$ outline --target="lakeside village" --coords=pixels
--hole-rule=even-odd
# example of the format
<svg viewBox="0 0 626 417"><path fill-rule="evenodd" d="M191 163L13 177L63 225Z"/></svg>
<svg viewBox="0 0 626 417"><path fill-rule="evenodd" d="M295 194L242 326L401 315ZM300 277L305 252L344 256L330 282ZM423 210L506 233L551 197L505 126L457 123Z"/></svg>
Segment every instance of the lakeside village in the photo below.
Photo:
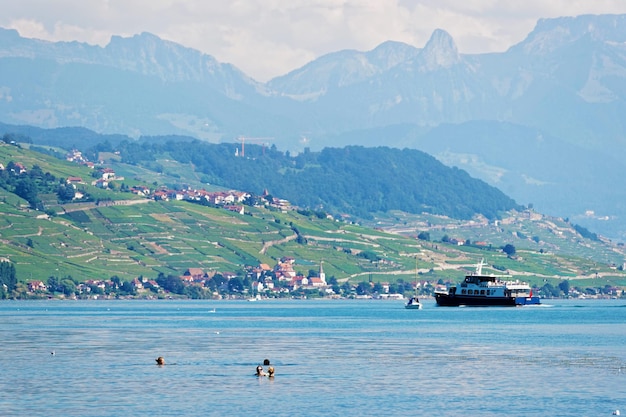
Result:
<svg viewBox="0 0 626 417"><path fill-rule="evenodd" d="M303 298L323 297L344 298L404 299L405 295L416 291L423 297L432 296L436 286L443 283L424 280L409 282L400 279L396 283L381 282L364 282L352 284L345 280L340 284L335 277L326 278L322 263L315 269L310 269L306 275L296 269L296 259L284 256L273 266L262 264L247 267L239 273L229 272L205 271L199 268L189 268L180 276L160 274L155 280L141 276L126 282L115 276L108 279L90 279L83 282L77 282L69 277L61 278L50 276L47 281L33 280L23 283L18 283L13 273L11 289L4 282L0 292L12 298L64 298L68 299L163 298L222 299ZM152 190L144 186L137 186L123 190L147 198L162 200L174 199L218 206L243 215L246 200L252 195L241 191L212 192L192 189L178 190L160 189ZM110 168L101 168L96 170L93 163L86 161L77 150L67 155L67 160L86 165L94 169L94 180L90 183L97 187L108 189L114 181L124 181ZM68 177L65 182L74 192L70 200L76 202L87 202L85 193L81 191L80 184L86 184L81 177ZM270 207L282 210L297 210L287 201L271 197L266 191L260 201ZM564 292L571 297L600 298L604 296L615 296L620 294L591 294L579 292L573 288ZM28 170L22 163L11 163L11 169L22 174ZM9 259L0 259L0 267L11 265ZM542 294L549 297L554 294Z"/></svg>

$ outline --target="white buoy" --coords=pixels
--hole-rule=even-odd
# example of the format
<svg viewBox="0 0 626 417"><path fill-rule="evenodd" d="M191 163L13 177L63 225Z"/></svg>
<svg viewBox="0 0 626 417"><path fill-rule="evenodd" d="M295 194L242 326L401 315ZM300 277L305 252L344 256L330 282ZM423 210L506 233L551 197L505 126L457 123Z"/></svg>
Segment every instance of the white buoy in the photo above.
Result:
<svg viewBox="0 0 626 417"><path fill-rule="evenodd" d="M620 410L618 409L616 410L611 414L618 416L622 415L620 414Z"/></svg>

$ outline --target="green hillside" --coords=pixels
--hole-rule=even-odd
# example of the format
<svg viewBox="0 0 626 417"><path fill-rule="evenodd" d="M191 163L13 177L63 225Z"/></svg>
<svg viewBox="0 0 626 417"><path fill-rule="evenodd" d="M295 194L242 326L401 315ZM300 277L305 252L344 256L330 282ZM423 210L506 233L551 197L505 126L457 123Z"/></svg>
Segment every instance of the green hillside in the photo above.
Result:
<svg viewBox="0 0 626 417"><path fill-rule="evenodd" d="M272 147L268 149L263 145L249 144L239 152L238 144L211 144L197 140L191 141L170 140L163 143L142 140L121 142L115 148L124 162L137 166L152 167L160 172L168 169L162 161L173 161L193 167L203 182L253 192L259 194L267 190L302 207L321 209L336 214L349 214L358 218L369 218L373 212L395 209L418 214L424 212L458 218L469 218L478 213L490 218L497 218L500 212L521 207L516 202L496 188L469 176L465 171L445 166L433 157L417 150L354 146L342 148L326 148L319 152L306 151L295 156ZM100 151L107 148L100 144L94 148Z"/></svg>
<svg viewBox="0 0 626 417"><path fill-rule="evenodd" d="M21 282L69 277L77 282L118 277L125 282L139 276L154 278L160 274L180 276L190 267L223 274L245 275L245 268L266 264L273 267L283 256L296 259L295 269L305 275L310 270L317 270L322 262L326 276L341 282L409 282L415 280L415 259L417 255L421 280L458 280L482 258L497 271L507 271L539 286L549 283L555 286L564 279L572 279L586 287L626 286L626 277L619 267L625 260L623 246L583 238L567 222L511 212L511 217L498 223L452 220L442 216L428 215L420 216L398 213L378 219L378 223L367 227L336 220L317 212L283 208L245 206L245 214L183 201L157 201L125 192L129 184L153 187L176 180L165 173L158 174L117 162L110 166L133 177L115 181L112 189L100 189L91 185L93 169L17 146L1 143L0 162L5 168L11 162L23 164L29 172L36 166L58 179L82 177L77 189L89 196L88 202L60 204L55 194L40 196L46 210L33 210L26 201L6 188L0 188L0 258L15 265L17 279ZM443 237L468 239L472 242L483 241L484 245L458 245ZM517 247L517 255L509 258L500 248L509 242ZM418 232L429 230L430 240L416 240Z"/></svg>

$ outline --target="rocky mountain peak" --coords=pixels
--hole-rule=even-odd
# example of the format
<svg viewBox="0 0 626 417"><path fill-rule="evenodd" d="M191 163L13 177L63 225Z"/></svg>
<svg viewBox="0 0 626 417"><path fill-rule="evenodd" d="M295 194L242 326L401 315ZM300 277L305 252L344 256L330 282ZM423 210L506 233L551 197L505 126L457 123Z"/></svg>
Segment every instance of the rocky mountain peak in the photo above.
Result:
<svg viewBox="0 0 626 417"><path fill-rule="evenodd" d="M440 29L436 29L422 51L421 57L427 70L433 70L439 68L448 68L459 63L460 61L460 56L456 45L450 34L444 30Z"/></svg>
<svg viewBox="0 0 626 417"><path fill-rule="evenodd" d="M229 64L221 64L213 57L191 48L166 40L147 32L143 33L129 37L112 36L110 42L105 48L105 53L112 65L127 70L138 72L147 75L156 76L166 81L204 81L216 77L226 82L223 78L228 78L236 71L236 77L249 79Z"/></svg>

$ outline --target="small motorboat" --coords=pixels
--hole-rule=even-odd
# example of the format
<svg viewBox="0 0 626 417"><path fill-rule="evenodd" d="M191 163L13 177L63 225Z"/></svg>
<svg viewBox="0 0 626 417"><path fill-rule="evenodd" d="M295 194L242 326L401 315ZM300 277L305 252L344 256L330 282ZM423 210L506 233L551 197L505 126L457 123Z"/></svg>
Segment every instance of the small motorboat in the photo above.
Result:
<svg viewBox="0 0 626 417"><path fill-rule="evenodd" d="M405 308L408 309L422 309L422 305L417 296L417 294L409 299L405 305Z"/></svg>

